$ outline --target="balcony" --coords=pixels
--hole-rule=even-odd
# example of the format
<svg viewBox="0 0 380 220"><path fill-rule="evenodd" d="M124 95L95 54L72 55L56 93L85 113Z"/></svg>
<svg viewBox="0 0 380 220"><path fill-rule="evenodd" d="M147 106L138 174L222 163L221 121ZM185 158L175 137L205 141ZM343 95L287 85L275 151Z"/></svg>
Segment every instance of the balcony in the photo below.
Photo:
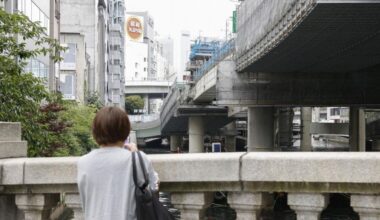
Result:
<svg viewBox="0 0 380 220"><path fill-rule="evenodd" d="M123 58L122 54L120 50L111 50L109 54L109 57L110 55L111 59L116 60L120 60L120 61L124 60L124 56Z"/></svg>
<svg viewBox="0 0 380 220"><path fill-rule="evenodd" d="M120 85L120 80L113 80L108 82L110 90L111 89L120 89L121 87L120 88L121 83Z"/></svg>
<svg viewBox="0 0 380 220"><path fill-rule="evenodd" d="M113 74L123 74L121 71L121 66L119 65L114 64L116 65L110 65L110 72Z"/></svg>
<svg viewBox="0 0 380 220"><path fill-rule="evenodd" d="M122 26L119 24L111 24L109 30L110 28L110 31L120 32L121 34L122 30Z"/></svg>

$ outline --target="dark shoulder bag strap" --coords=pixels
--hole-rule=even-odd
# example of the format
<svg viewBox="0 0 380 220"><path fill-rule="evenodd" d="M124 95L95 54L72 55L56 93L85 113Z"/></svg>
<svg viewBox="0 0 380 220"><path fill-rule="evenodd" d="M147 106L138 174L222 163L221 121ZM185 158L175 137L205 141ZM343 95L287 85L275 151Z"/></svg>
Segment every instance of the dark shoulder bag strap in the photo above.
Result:
<svg viewBox="0 0 380 220"><path fill-rule="evenodd" d="M135 186L140 187L138 186L137 175L137 170L136 165L135 152L132 152L132 163L133 167L132 165L133 171L133 178L135 185Z"/></svg>
<svg viewBox="0 0 380 220"><path fill-rule="evenodd" d="M140 152L138 151L136 152L139 158L140 167L141 167L143 173L144 179L144 183L142 187L140 188L145 189L146 187L149 183L149 177L147 176L147 172L144 161L142 157Z"/></svg>
<svg viewBox="0 0 380 220"><path fill-rule="evenodd" d="M146 187L149 183L149 178L147 176L146 168L141 155L139 151L135 152L132 152L132 156L133 172L133 178L135 185L141 189L145 189ZM135 155L137 154L139 158L139 160L140 166L142 170L144 179L144 184L141 186L138 185L137 168L136 164L136 160Z"/></svg>

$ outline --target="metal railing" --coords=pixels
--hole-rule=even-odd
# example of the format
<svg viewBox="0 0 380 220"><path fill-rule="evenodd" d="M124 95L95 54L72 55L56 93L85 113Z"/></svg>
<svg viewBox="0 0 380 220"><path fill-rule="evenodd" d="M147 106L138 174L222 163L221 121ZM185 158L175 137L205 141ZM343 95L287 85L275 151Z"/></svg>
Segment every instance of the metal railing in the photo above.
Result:
<svg viewBox="0 0 380 220"><path fill-rule="evenodd" d="M231 39L223 44L212 56L208 61L207 61L198 69L197 70L194 75L194 81L198 81L202 76L210 70L218 63L232 53L235 48L235 39Z"/></svg>
<svg viewBox="0 0 380 220"><path fill-rule="evenodd" d="M140 122L144 123L145 122L150 122L156 120L158 120L160 116L159 114L146 114L142 115L129 115L129 118L132 123Z"/></svg>

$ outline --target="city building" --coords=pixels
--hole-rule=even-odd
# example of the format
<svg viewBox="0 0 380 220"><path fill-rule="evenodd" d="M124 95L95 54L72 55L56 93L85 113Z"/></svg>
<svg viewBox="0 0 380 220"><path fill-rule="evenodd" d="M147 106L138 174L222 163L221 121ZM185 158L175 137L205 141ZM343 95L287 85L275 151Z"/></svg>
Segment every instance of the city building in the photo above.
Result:
<svg viewBox="0 0 380 220"><path fill-rule="evenodd" d="M102 101L104 102L104 97L101 93L99 80L101 75L106 73L100 71L104 69L105 62L105 58L100 56L102 51L104 55L104 45L99 44L100 38L99 40L100 30L105 28L100 26L101 22L101 17L99 16L99 11L103 11L105 5L105 1L92 1L70 0L61 0L60 9L61 7L61 36L65 36L67 34L78 34L84 36L84 39L86 51L89 57L89 67L87 79L88 84L86 89L91 93L98 92L101 97L103 97ZM75 76L74 79L76 82Z"/></svg>
<svg viewBox="0 0 380 220"><path fill-rule="evenodd" d="M125 34L124 29L125 13L125 9L124 0L109 0L108 6L109 16L109 37L108 46L109 56L107 76L108 82L107 90L108 98L108 104L124 108L125 103L124 94L124 85L125 81L124 76L125 60L124 56L125 44Z"/></svg>
<svg viewBox="0 0 380 220"><path fill-rule="evenodd" d="M42 27L46 28L46 34L52 38L59 40L60 18L60 0L2 0L0 6L2 5L8 13L20 12L26 15L31 21L35 22L39 21ZM52 59L50 59L49 55L44 56L40 55L30 60L26 68L26 71L31 72L37 77L42 78L45 83L46 87L51 91L56 91L58 87L57 82L59 72L58 69L58 64L55 64ZM27 41L26 44L28 48L32 48L36 46L33 41Z"/></svg>
<svg viewBox="0 0 380 220"><path fill-rule="evenodd" d="M158 114L164 98L169 90L170 84L168 77L170 69L167 61L163 56L163 46L159 41L155 40L154 29L154 22L148 12L128 12L126 15L126 19L125 58L125 92L126 96L133 95L140 95L144 100L144 108L142 112L144 114Z"/></svg>
<svg viewBox="0 0 380 220"><path fill-rule="evenodd" d="M166 71L166 79L172 82L175 80L177 71L175 70L174 63L174 41L173 39L169 37L161 38L157 37L156 41L156 51L159 51L157 56L159 56L157 59L157 71L160 76L160 72ZM165 69L164 71L162 68L163 66Z"/></svg>
<svg viewBox="0 0 380 220"><path fill-rule="evenodd" d="M125 69L125 77L126 81L144 81L148 79L148 70L147 72L148 66L147 58L148 56L148 48L147 44L143 43L135 42L126 42L126 46L125 63L126 68ZM128 86L127 83L126 86Z"/></svg>
<svg viewBox="0 0 380 220"><path fill-rule="evenodd" d="M323 123L345 123L349 122L349 107L315 107L317 108L313 108L313 112L312 117L313 121Z"/></svg>
<svg viewBox="0 0 380 220"><path fill-rule="evenodd" d="M101 102L105 105L114 105L124 107L124 42L124 33L123 29L124 23L124 10L125 12L124 0L102 0L92 1L70 0L63 0L60 2L61 16L60 31L61 37L67 40L67 36L75 35L78 36L83 36L85 53L77 51L78 55L81 54L80 60L86 59L87 70L85 75L78 75L84 73L81 64L70 70L71 72L62 69L60 73L65 75L59 78L63 79L73 79L72 87L68 87L66 82L60 82L64 87L64 96L73 98L81 102L81 95L77 97L70 96L73 94L98 94ZM77 44L82 42L73 41L64 43L75 44L77 49L80 48ZM73 91L76 89L84 91Z"/></svg>
<svg viewBox="0 0 380 220"><path fill-rule="evenodd" d="M179 58L177 65L177 82L181 82L189 80L189 73L190 72L186 71L186 65L189 60L190 50L191 44L191 40L190 32L186 31L183 31L182 30L180 39Z"/></svg>
<svg viewBox="0 0 380 220"><path fill-rule="evenodd" d="M61 42L63 46L67 47L66 51L62 52L61 56L63 59L60 64L60 90L62 93L64 98L70 100L76 100L77 102L84 103L88 84L88 75L90 67L89 55L86 50L85 37L84 35L77 33L61 33Z"/></svg>
<svg viewBox="0 0 380 220"><path fill-rule="evenodd" d="M147 67L148 79L153 79L153 81L156 77L156 60L154 56L154 39L155 35L154 28L154 20L147 11L143 12L127 12L128 16L135 16L139 17L142 21L143 32L143 36L142 41L138 41L146 44L148 48L147 59Z"/></svg>

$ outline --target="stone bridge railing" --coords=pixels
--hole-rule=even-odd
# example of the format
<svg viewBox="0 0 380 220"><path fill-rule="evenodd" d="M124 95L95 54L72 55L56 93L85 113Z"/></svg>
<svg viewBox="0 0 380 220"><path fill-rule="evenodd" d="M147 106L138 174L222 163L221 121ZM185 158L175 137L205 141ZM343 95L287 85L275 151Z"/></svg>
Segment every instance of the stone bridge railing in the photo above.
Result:
<svg viewBox="0 0 380 220"><path fill-rule="evenodd" d="M148 155L159 175L161 182L160 187L161 191L170 192L172 204L181 211L181 218L187 220L203 219L204 210L212 201L212 192L219 191L228 191L228 203L236 211L238 220L253 219L259 219L261 210L273 204L273 192L288 192L287 203L296 213L298 220L303 219L311 220L319 218L321 212L325 209L329 202L329 193L345 193L350 194L351 207L360 215L360 220L371 220L380 219L380 153L338 152L328 152L324 153L310 152L252 152L250 153L213 153ZM57 204L61 194L65 193L65 204L74 210L75 219L83 219L83 214L80 203L76 182L78 157L52 158L26 158L26 143L20 141L21 131L19 124L8 124L0 123L0 220L35 220L48 219L51 208Z"/></svg>
<svg viewBox="0 0 380 220"><path fill-rule="evenodd" d="M271 153L220 153L148 155L161 179L161 191L171 192L172 204L181 211L182 219L201 219L203 211L212 201L211 192L218 191L228 191L228 204L237 211L237 219L256 219L259 215L261 209L273 202L270 193L275 192L288 192L288 204L296 213L299 219L318 219L321 212L328 204L328 193L346 193L351 194L351 205L362 219L380 219L380 153L289 153L273 152ZM79 157L69 157L65 158L30 158L0 159L0 219L16 219L17 213L24 212L26 219L44 219L51 208L57 202L60 193L66 193L66 204L75 211L75 219L83 219L76 183L76 163Z"/></svg>

